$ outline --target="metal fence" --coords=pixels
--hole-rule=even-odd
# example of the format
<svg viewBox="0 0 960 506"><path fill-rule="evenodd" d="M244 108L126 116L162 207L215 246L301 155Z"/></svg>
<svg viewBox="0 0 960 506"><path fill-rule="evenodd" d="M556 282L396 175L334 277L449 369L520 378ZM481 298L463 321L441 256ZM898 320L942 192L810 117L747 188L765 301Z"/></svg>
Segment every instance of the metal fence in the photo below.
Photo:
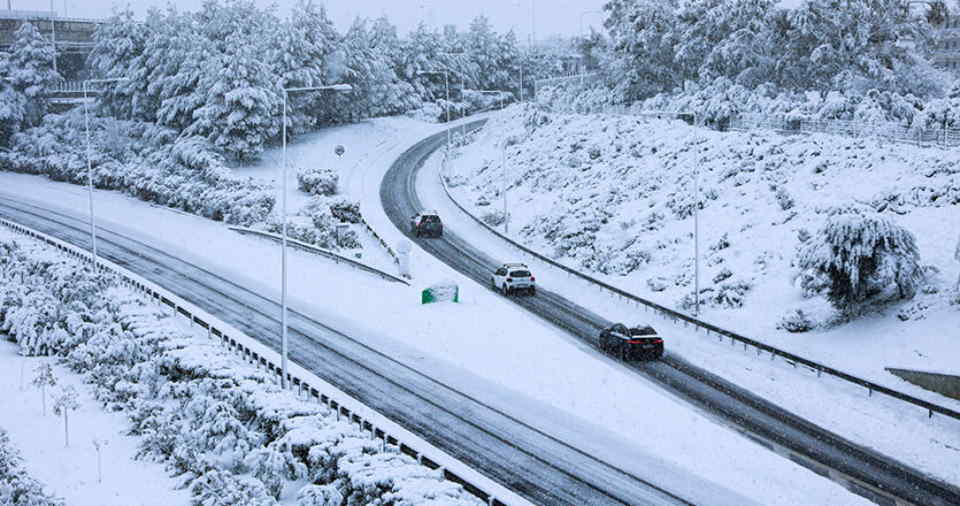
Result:
<svg viewBox="0 0 960 506"><path fill-rule="evenodd" d="M805 133L818 132L855 137L878 138L895 142L911 143L920 146L931 145L945 147L960 147L960 129L948 128L921 129L908 127L895 123L870 123L845 120L817 120L794 118L785 118L760 114L740 114L730 119L729 123L725 125L721 122L716 125L721 129L725 126L731 129L746 130L761 128L786 132Z"/></svg>

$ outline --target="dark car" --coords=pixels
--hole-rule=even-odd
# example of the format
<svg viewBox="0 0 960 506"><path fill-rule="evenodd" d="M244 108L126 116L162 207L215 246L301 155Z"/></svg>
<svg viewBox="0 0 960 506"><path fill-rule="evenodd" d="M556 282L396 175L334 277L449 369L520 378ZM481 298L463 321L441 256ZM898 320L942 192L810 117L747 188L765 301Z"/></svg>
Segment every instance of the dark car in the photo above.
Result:
<svg viewBox="0 0 960 506"><path fill-rule="evenodd" d="M618 323L602 331L599 336L599 348L603 351L625 360L648 359L657 359L663 355L664 347L663 340L652 327L645 325L640 325L630 328L623 324Z"/></svg>
<svg viewBox="0 0 960 506"><path fill-rule="evenodd" d="M437 213L433 211L423 211L412 217L411 220L412 231L416 237L420 237L424 236L431 237L441 237L443 232L443 225Z"/></svg>

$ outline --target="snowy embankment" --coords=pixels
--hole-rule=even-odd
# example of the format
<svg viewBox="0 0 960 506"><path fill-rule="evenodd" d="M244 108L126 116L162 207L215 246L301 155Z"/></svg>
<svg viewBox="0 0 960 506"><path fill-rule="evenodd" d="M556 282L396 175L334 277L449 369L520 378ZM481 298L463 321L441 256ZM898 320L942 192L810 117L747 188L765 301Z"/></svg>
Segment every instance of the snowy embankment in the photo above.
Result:
<svg viewBox="0 0 960 506"><path fill-rule="evenodd" d="M11 441L6 431L0 427L0 504L10 505L17 504L28 504L32 506L62 506L65 502L46 490L42 483L33 477L24 466L24 460L21 454Z"/></svg>
<svg viewBox="0 0 960 506"><path fill-rule="evenodd" d="M722 133L671 121L626 116L539 114L528 111L491 121L472 144L464 148L450 173L450 184L457 198L493 224L502 223L502 188L508 182L509 232L513 238L567 265L658 303L690 312L694 282L694 189L697 185L703 202L699 218L701 310L704 319L786 350L887 385L891 379L884 366L958 373L957 298L953 288L960 266L953 256L958 233L956 217L960 196L960 172L955 151L827 135L782 135L767 131ZM862 202L884 212L916 236L921 261L929 274L917 296L844 324L822 297L805 298L794 282L792 265L798 245L823 224L828 207ZM782 317L802 308L820 328L795 335L777 327Z"/></svg>
<svg viewBox="0 0 960 506"><path fill-rule="evenodd" d="M143 303L108 276L94 278L86 266L58 255L47 247L3 232L0 236L0 281L6 289L0 304L0 325L24 356L55 356L67 369L80 375L93 395L83 400L126 416L125 433L134 437L136 459L163 463L180 487L188 489L191 504L216 505L325 504L340 497L353 505L396 500L408 504L483 504L456 484L444 480L441 470L432 471L390 447L383 446L320 404L304 401L275 385L273 376L250 367L207 338L195 336L152 306ZM125 504L155 504L141 495L156 481L139 468L124 465L123 480L107 478L106 484L92 485L92 477L79 478L89 470L72 465L69 448L54 455L40 450L36 425L19 423L13 438L26 442L27 467L46 470L50 459L60 459L60 475L47 478L53 489L84 504L113 504L123 493ZM91 437L119 438L116 425L108 423L94 434L87 417L72 418L73 445L87 445ZM163 504L186 502L185 494L158 492ZM12 365L19 361L6 353L0 360ZM106 475L122 462L108 461Z"/></svg>

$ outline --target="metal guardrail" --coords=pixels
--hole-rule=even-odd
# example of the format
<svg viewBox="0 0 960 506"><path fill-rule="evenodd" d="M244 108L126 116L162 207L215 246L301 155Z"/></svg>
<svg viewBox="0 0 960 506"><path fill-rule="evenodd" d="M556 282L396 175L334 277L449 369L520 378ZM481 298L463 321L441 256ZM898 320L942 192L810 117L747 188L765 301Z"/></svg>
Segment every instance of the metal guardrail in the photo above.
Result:
<svg viewBox="0 0 960 506"><path fill-rule="evenodd" d="M393 249L373 228L366 220L362 215L360 217L361 221L365 228L372 237L377 240L381 247L383 247L387 252L393 259L395 263L399 266L400 262L399 256L397 254Z"/></svg>
<svg viewBox="0 0 960 506"><path fill-rule="evenodd" d="M529 502L475 471L389 419L361 403L309 371L292 364L288 377L291 385L297 389L298 395L315 399L336 412L337 419L344 417L356 424L361 432L369 432L371 439L380 439L382 449L389 445L433 470L441 469L445 479L463 486L465 490L491 506L509 505L495 495L494 490L511 503L526 506ZM237 354L246 362L270 372L279 377L283 373L279 363L279 354L236 328L167 290L101 257L97 261L97 270L112 272L123 286L153 300L160 306L169 308L171 317L182 316L193 325L206 329L208 338L217 338L223 346ZM0 225L53 246L76 260L88 263L92 261L90 253L78 247L9 220L0 217Z"/></svg>
<svg viewBox="0 0 960 506"><path fill-rule="evenodd" d="M288 237L287 241L290 246L333 260L338 264L342 262L360 270L377 275L389 281L410 285L409 281L385 272L364 263L341 255L334 252L294 239ZM250 234L268 238L278 241L282 241L282 237L276 234L246 227L228 226L229 229L242 234Z"/></svg>
<svg viewBox="0 0 960 506"><path fill-rule="evenodd" d="M695 327L730 339L732 345L736 342L743 343L745 350L749 346L757 350L758 357L762 352L770 353L771 359L779 356L795 367L801 365L816 373L819 378L824 373L854 384L866 388L869 396L877 392L924 409L928 412L928 419L935 413L960 421L960 412L892 389L852 375L839 370L799 356L714 325L640 297L608 284L559 263L511 239L489 225L469 211L453 196L448 187L445 175L441 174L441 183L445 193L454 205L476 222L516 248L533 257L565 272L570 275L593 284L617 296L656 311L674 320L674 322L681 321L686 325L691 324Z"/></svg>

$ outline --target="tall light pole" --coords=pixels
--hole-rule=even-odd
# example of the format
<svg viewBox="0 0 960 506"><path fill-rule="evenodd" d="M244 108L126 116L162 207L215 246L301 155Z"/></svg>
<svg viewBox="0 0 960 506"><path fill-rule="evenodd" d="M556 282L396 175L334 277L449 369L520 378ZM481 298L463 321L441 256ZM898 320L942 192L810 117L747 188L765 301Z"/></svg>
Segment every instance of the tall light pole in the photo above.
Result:
<svg viewBox="0 0 960 506"><path fill-rule="evenodd" d="M92 259L95 273L98 271L98 261L97 242L95 224L93 189L92 166L90 147L89 117L88 84L93 83L107 83L124 81L128 78L107 78L105 79L98 79L84 80L82 83L84 102L84 119L86 139L86 147L85 151L87 163L87 173L89 201L90 226Z"/></svg>
<svg viewBox="0 0 960 506"><path fill-rule="evenodd" d="M694 170L694 244L695 270L695 315L699 317L700 313L699 280L699 221L698 217L700 202L698 183L698 170L696 167Z"/></svg>
<svg viewBox="0 0 960 506"><path fill-rule="evenodd" d="M54 0L50 0L50 18L52 35L53 57L53 69L56 74L57 71L56 39L55 22Z"/></svg>
<svg viewBox="0 0 960 506"><path fill-rule="evenodd" d="M315 91L326 90L342 92L348 92L352 90L352 86L348 84L331 85L311 87L300 87L282 88L283 96L282 119L282 181L281 186L282 190L281 201L282 241L281 268L282 272L281 305L281 363L281 386L285 391L288 386L288 355L287 296L287 168L287 112L288 94L292 92Z"/></svg>

